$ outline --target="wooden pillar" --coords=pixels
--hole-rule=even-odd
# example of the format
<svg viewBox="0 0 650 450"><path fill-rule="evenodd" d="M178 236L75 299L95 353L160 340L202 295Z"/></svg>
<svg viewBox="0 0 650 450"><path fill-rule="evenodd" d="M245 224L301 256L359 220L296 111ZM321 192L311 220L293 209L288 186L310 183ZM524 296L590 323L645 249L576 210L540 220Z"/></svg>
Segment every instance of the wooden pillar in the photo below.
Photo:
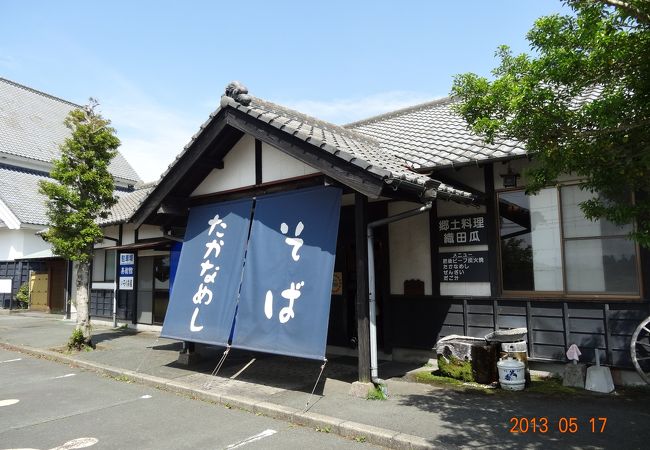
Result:
<svg viewBox="0 0 650 450"><path fill-rule="evenodd" d="M484 167L485 193L488 241L488 256L489 274L491 290L491 297L496 298L501 293L501 280L499 275L497 249L499 244L500 236L498 228L498 213L495 195L493 163L488 163Z"/></svg>
<svg viewBox="0 0 650 450"><path fill-rule="evenodd" d="M361 382L371 382L370 369L370 342L369 335L368 274L367 229L368 218L367 213L368 206L367 197L359 193L355 193L355 222L356 274L357 283L356 298L356 310L358 345L358 380Z"/></svg>

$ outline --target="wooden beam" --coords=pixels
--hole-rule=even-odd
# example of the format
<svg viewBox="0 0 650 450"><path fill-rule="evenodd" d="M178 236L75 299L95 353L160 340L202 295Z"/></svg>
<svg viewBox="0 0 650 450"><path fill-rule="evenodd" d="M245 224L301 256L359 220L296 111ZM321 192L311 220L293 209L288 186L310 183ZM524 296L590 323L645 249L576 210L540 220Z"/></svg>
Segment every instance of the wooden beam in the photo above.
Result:
<svg viewBox="0 0 650 450"><path fill-rule="evenodd" d="M429 223L430 245L430 251L432 290L432 296L436 298L440 297L440 283L438 263L438 253L439 249L438 234L438 221L437 202L433 202L430 210L429 211Z"/></svg>
<svg viewBox="0 0 650 450"><path fill-rule="evenodd" d="M226 120L229 125L246 133L261 141L273 146L285 153L314 168L336 180L371 198L375 199L381 196L384 181L378 177L372 175L361 168L345 161L294 136L279 130L271 125L255 119L240 111L234 110L227 110Z"/></svg>
<svg viewBox="0 0 650 450"><path fill-rule="evenodd" d="M368 201L367 197L357 192L355 195L355 227L356 271L357 286L356 295L356 312L358 344L358 381L367 383L371 381L370 364L369 308L368 277L367 227L368 219L367 213L368 205Z"/></svg>
<svg viewBox="0 0 650 450"><path fill-rule="evenodd" d="M263 182L263 178L262 155L262 143L259 139L255 139L255 173L256 185L261 185Z"/></svg>

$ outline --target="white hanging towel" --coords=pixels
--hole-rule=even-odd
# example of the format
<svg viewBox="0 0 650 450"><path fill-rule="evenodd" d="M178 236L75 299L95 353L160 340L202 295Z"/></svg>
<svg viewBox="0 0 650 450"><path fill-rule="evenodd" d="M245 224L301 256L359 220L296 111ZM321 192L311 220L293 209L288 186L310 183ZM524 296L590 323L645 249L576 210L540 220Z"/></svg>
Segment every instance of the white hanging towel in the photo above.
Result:
<svg viewBox="0 0 650 450"><path fill-rule="evenodd" d="M576 344L572 344L569 348L566 353L567 358L572 361L578 361L581 354L581 352Z"/></svg>

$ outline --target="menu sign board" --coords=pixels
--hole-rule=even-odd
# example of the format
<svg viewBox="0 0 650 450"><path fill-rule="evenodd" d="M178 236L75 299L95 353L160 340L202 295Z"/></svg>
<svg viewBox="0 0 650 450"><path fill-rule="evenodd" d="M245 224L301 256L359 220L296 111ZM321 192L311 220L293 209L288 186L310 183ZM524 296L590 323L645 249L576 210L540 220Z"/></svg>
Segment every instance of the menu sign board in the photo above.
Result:
<svg viewBox="0 0 650 450"><path fill-rule="evenodd" d="M476 214L474 215L468 215L438 218L437 223L438 243L440 247L475 245L487 245L487 231L486 227L487 223L485 214Z"/></svg>
<svg viewBox="0 0 650 450"><path fill-rule="evenodd" d="M465 252L460 252L438 253L439 278L441 282L489 282L488 259L488 251L469 251Z"/></svg>
<svg viewBox="0 0 650 450"><path fill-rule="evenodd" d="M121 253L119 261L119 280L118 289L123 290L134 290L135 266L135 253Z"/></svg>

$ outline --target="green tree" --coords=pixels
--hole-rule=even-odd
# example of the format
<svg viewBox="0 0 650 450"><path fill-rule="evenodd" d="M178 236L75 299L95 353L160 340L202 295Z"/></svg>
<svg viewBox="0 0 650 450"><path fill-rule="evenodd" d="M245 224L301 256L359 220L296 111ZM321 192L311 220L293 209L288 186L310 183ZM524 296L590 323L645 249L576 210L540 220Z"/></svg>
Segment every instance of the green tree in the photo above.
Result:
<svg viewBox="0 0 650 450"><path fill-rule="evenodd" d="M47 197L47 213L49 220L49 229L41 236L52 245L54 253L77 263L76 292L77 325L75 329L82 332L87 344L90 344L89 290L89 271L93 253L94 244L102 240L103 233L97 222L97 218L107 218L108 210L117 200L114 195L114 180L109 171L109 164L117 152L120 142L108 120L103 118L96 110L98 104L92 97L88 106L70 112L64 123L72 132L60 147L61 155L59 159L53 161L53 167L50 176L58 182L41 181L39 191Z"/></svg>
<svg viewBox="0 0 650 450"><path fill-rule="evenodd" d="M589 219L605 218L617 224L636 223L636 228L631 237L644 246L650 247L650 0L567 0L566 4L572 9L572 14L540 17L526 36L534 55L514 55L507 46L501 46L495 54L501 62L493 71L493 80L470 73L455 76L452 93L460 99L457 109L474 131L484 135L487 143L503 137L523 141L533 162L526 174L528 193L534 193L544 186L554 184L561 173L574 173L583 179L581 187L595 194L593 199L582 203L580 207Z"/></svg>

